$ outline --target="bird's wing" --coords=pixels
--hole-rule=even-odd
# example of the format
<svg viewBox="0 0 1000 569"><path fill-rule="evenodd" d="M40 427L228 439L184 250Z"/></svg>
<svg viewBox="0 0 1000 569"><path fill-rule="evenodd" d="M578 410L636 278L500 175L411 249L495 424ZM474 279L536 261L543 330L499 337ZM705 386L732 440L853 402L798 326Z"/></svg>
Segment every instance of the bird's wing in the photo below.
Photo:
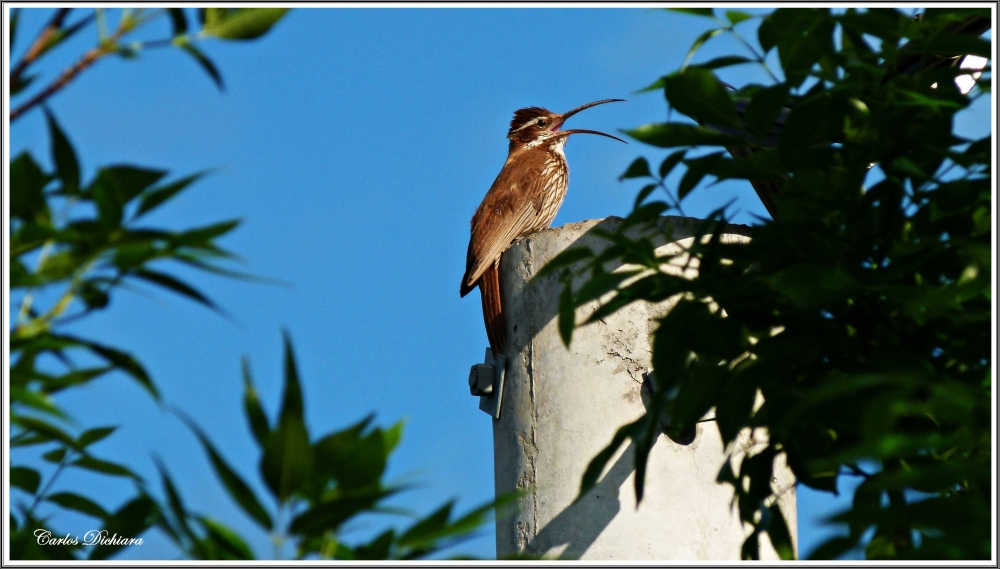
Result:
<svg viewBox="0 0 1000 569"><path fill-rule="evenodd" d="M462 291L467 292L479 279L488 266L495 262L514 240L526 232L534 230L539 214L540 200L532 198L541 192L543 162L532 156L539 153L533 153L506 165L494 182L472 220L472 233L467 255L467 267L462 283Z"/></svg>

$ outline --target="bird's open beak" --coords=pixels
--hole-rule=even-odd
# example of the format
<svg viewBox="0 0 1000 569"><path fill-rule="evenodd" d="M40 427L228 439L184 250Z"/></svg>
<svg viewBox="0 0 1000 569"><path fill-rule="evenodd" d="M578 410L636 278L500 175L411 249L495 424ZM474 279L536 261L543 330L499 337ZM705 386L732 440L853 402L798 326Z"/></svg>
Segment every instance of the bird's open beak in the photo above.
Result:
<svg viewBox="0 0 1000 569"><path fill-rule="evenodd" d="M606 103L615 102L622 102L626 100L622 99L607 99L589 103L578 107L560 115L553 125L550 129L552 132L558 131L565 121L572 116L583 110ZM597 134L617 140L627 144L627 142L615 136L603 132L583 129L573 129L559 132L566 135L580 133Z"/></svg>

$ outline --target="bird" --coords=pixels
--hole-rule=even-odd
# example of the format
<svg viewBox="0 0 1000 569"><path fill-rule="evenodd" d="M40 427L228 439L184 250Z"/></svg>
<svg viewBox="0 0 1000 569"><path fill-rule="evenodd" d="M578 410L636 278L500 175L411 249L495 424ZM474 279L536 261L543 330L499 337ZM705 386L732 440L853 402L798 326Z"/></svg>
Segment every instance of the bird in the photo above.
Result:
<svg viewBox="0 0 1000 569"><path fill-rule="evenodd" d="M569 136L575 134L597 134L628 144L620 138L600 131L582 129L560 130L566 120L583 110L606 103L621 102L625 99L605 99L582 105L560 115L540 107L527 107L515 111L507 136L509 142L508 155L503 167L471 219L471 234L467 252L466 267L461 283L460 296L464 297L478 286L481 293L484 319L491 350L495 358L505 346L504 319L500 296L499 263L502 254L518 239L548 228L554 219L566 195L569 171L563 148Z"/></svg>

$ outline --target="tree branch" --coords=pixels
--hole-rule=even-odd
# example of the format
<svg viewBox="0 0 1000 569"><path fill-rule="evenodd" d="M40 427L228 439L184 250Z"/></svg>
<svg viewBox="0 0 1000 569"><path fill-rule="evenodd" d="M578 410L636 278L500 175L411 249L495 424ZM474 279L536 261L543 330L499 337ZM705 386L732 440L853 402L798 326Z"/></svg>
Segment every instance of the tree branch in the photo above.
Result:
<svg viewBox="0 0 1000 569"><path fill-rule="evenodd" d="M81 72L91 65L98 59L111 52L106 48L93 48L86 53L79 61L67 69L51 84L22 105L10 112L10 122L12 123L24 113L34 107L41 103L64 87Z"/></svg>
<svg viewBox="0 0 1000 569"><path fill-rule="evenodd" d="M10 80L11 85L18 83L23 73L27 67L39 57L52 37L62 26L65 19L71 10L71 8L63 8L58 10L45 28L43 28L34 42L11 73Z"/></svg>

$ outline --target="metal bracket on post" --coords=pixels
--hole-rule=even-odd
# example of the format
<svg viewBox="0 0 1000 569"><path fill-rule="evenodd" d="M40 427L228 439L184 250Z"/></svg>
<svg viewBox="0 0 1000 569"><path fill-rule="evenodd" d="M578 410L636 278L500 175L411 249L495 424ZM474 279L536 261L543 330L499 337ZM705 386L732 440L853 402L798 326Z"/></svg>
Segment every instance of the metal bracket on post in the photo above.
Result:
<svg viewBox="0 0 1000 569"><path fill-rule="evenodd" d="M499 355L495 361L491 349L486 348L485 363L472 366L469 378L470 393L480 398L479 408L495 419L499 418L500 409L503 392L505 372L505 356Z"/></svg>

